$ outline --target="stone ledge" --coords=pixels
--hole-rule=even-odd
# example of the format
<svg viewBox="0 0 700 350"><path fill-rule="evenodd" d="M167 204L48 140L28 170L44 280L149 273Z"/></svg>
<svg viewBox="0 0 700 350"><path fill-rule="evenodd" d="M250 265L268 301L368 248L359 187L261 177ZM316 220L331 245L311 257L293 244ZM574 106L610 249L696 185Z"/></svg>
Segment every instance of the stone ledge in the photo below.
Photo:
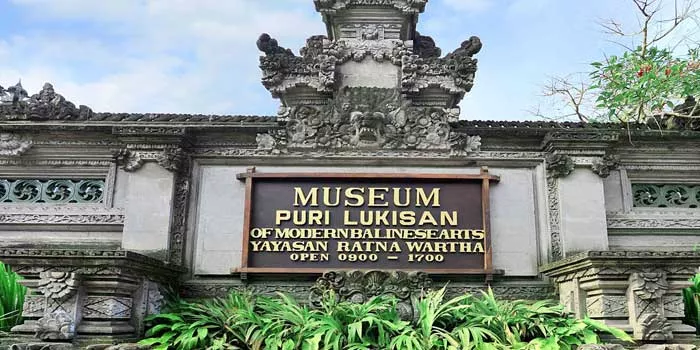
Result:
<svg viewBox="0 0 700 350"><path fill-rule="evenodd" d="M14 267L29 266L46 266L81 267L102 266L107 265L117 267L125 267L138 272L153 273L157 276L164 276L175 277L186 271L184 268L167 263L160 260L125 250L67 249L35 249L13 248L0 248L0 260Z"/></svg>
<svg viewBox="0 0 700 350"><path fill-rule="evenodd" d="M700 251L696 252L692 251L587 251L544 265L540 267L540 272L551 277L558 276L572 270L585 266L593 267L597 265L630 266L638 266L643 265L652 266L664 266L676 264L694 265L696 270L700 263Z"/></svg>

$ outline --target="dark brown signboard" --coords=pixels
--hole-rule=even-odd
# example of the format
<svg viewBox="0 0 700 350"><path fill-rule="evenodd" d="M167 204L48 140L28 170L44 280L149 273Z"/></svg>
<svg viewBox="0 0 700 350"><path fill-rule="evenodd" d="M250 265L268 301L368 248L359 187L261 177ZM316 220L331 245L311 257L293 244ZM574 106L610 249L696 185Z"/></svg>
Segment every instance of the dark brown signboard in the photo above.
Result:
<svg viewBox="0 0 700 350"><path fill-rule="evenodd" d="M491 274L491 240L489 226L489 183L498 179L483 169L479 175L413 174L340 174L257 173L252 170L238 177L246 182L246 200L242 267L236 272L257 273L311 273L342 269L418 270L435 273L456 274Z"/></svg>

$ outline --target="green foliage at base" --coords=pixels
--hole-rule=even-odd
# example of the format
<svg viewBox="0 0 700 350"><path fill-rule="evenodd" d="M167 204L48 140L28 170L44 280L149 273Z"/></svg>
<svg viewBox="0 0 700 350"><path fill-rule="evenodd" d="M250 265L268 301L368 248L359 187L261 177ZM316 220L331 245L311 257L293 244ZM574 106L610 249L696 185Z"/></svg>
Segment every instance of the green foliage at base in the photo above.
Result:
<svg viewBox="0 0 700 350"><path fill-rule="evenodd" d="M695 327L698 335L700 335L700 272L690 279L692 285L682 291L685 309L684 323Z"/></svg>
<svg viewBox="0 0 700 350"><path fill-rule="evenodd" d="M18 283L21 277L10 269L10 267L0 262L0 333L8 331L14 326L20 323L26 288Z"/></svg>
<svg viewBox="0 0 700 350"><path fill-rule="evenodd" d="M395 350L531 349L571 349L580 344L594 344L600 341L599 332L609 333L623 341L632 341L626 333L590 319L575 319L566 314L561 306L545 301L532 302L497 300L490 290L479 297L466 294L446 301L444 289L428 293L415 301L418 314L417 320L413 322L401 321L396 309L397 300L386 297L376 297L363 304L336 301L334 294L327 295L320 308L312 309L280 293L277 298L256 297L246 293L233 292L228 297L198 302L176 301L168 305L164 313L150 317L151 327L141 345L151 345L155 349L213 349L315 350L319 349L340 350L388 349Z"/></svg>

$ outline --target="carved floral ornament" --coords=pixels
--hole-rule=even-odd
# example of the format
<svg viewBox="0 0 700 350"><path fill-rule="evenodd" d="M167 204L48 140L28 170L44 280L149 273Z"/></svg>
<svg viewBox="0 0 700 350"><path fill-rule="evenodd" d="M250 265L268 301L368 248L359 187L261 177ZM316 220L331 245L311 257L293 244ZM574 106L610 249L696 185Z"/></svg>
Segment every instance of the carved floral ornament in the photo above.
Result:
<svg viewBox="0 0 700 350"><path fill-rule="evenodd" d="M76 273L48 271L50 272L40 272L40 279L37 285L37 290L49 299L64 299L71 296L79 289L80 282Z"/></svg>
<svg viewBox="0 0 700 350"><path fill-rule="evenodd" d="M289 149L341 148L350 149L403 149L447 151L456 156L463 156L480 150L481 140L479 136L470 136L454 132L450 124L458 119L459 109L453 109L422 107L412 107L402 98L397 90L374 88L344 88L330 104L323 106L303 105L283 109L283 113L286 123L285 129L257 135L258 149L269 151L273 153L284 153Z"/></svg>

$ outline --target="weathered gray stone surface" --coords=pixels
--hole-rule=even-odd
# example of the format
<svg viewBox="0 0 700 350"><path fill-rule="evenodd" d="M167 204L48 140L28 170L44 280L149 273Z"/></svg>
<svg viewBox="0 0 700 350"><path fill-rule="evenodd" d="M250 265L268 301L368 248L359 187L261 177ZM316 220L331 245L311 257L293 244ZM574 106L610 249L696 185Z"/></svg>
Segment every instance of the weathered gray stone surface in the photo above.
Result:
<svg viewBox="0 0 700 350"><path fill-rule="evenodd" d="M607 225L605 218L605 200L602 179L587 169L575 170L571 175L560 180L562 227L563 244L565 256L587 250L608 250Z"/></svg>

